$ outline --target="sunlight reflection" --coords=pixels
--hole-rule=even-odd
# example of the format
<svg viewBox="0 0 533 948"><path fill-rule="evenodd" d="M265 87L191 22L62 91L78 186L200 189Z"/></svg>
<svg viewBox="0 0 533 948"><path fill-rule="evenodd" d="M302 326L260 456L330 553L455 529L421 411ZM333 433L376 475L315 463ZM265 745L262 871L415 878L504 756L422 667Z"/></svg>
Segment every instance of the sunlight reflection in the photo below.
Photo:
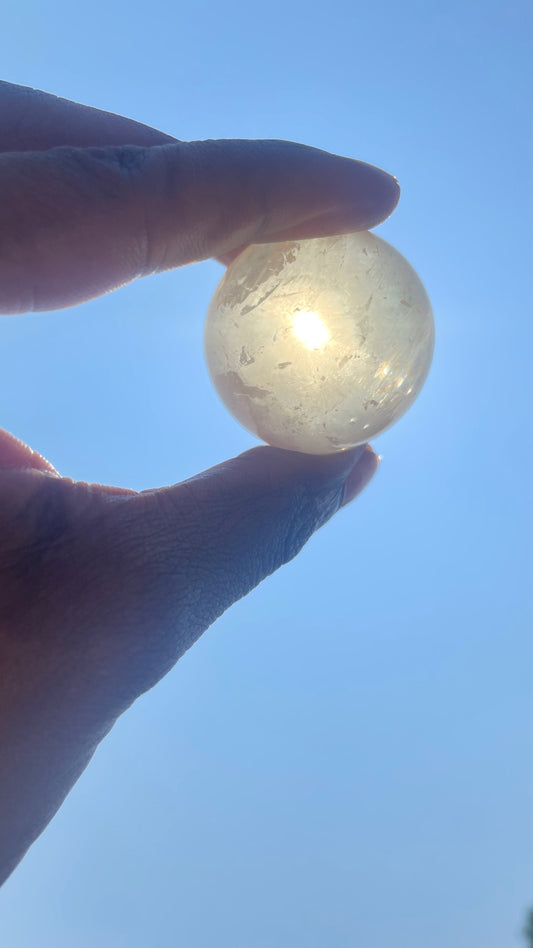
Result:
<svg viewBox="0 0 533 948"><path fill-rule="evenodd" d="M309 349L317 349L324 345L330 338L330 333L319 314L313 311L308 311L300 310L293 316L293 332L302 343Z"/></svg>

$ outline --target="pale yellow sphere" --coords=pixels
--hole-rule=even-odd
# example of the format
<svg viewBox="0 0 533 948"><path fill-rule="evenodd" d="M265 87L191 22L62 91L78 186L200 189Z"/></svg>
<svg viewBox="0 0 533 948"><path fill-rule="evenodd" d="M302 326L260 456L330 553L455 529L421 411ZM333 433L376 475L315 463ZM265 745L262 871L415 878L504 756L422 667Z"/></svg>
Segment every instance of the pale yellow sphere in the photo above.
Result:
<svg viewBox="0 0 533 948"><path fill-rule="evenodd" d="M413 268L395 248L374 234L367 232L339 236L250 246L236 258L218 284L208 311L205 332L205 350L209 372L222 401L244 427L271 445L312 454L330 454L361 444L388 428L406 412L419 393L429 370L434 346L434 324L428 295Z"/></svg>

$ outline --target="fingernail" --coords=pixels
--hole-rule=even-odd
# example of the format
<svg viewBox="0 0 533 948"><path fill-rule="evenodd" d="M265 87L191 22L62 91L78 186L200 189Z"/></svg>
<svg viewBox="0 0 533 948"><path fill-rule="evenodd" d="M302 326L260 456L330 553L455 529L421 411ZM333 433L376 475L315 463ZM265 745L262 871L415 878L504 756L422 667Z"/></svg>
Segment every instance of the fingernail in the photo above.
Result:
<svg viewBox="0 0 533 948"><path fill-rule="evenodd" d="M375 454L370 446L366 445L362 454L348 475L345 482L341 506L345 506L353 500L360 494L373 478L381 461L381 457Z"/></svg>

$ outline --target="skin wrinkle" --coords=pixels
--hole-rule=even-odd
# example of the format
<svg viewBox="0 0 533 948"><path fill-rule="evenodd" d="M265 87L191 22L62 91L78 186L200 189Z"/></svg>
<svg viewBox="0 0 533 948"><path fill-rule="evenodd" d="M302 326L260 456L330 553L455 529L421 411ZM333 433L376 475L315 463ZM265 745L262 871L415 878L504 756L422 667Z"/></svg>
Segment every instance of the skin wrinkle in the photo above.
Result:
<svg viewBox="0 0 533 948"><path fill-rule="evenodd" d="M284 564L295 558L318 527L328 521L341 505L342 500L343 486L329 487L320 494L304 491L302 497L289 507L289 514L287 523L282 535L279 555L280 561Z"/></svg>
<svg viewBox="0 0 533 948"><path fill-rule="evenodd" d="M245 595L260 582L261 576L272 573L281 551L290 558L295 555L295 540L279 539L276 525L280 523L283 536L290 529L291 521L289 516L293 505L298 513L301 509L298 489L280 498L278 489L258 503L253 494L248 497L231 485L225 490L222 483L218 501L209 505L209 519L205 520L206 499L203 486L190 483L185 496L177 495L175 501L170 492L166 496L166 503L177 503L184 514L179 519L179 552L171 546L165 548L164 558L168 563L176 562L183 551L191 550L191 563L197 562L193 570L190 565L187 570L190 580L188 603L193 612L188 619L196 625L199 608L201 623L211 624L224 610L230 602ZM264 540L256 546L254 536L250 535L249 525L252 519L258 524L258 534ZM198 556L198 535L203 537L201 555ZM271 542L265 543L267 534L272 533ZM221 586L228 590L227 598L221 591ZM213 598L210 594L211 589L218 590ZM164 493L160 500L166 506Z"/></svg>
<svg viewBox="0 0 533 948"><path fill-rule="evenodd" d="M274 514L271 507L264 513L250 505L243 496L228 497L223 488L219 501L215 496L208 508L201 489L198 495L191 483L185 495L174 498L169 490L158 499L158 508L164 510L163 522L176 523L176 505L178 509L179 531L162 528L159 541L162 546L162 558L166 564L178 564L178 571L188 578L184 581L186 590L181 603L188 608L188 623L210 625L224 610L225 597L218 594L221 587L230 590L229 594L239 598L260 581L261 563L254 557L253 540L249 533L250 517L260 520ZM176 544L163 539L167 536L180 536ZM168 572L166 579L175 584L176 576ZM175 511L169 516L165 510L169 503Z"/></svg>
<svg viewBox="0 0 533 948"><path fill-rule="evenodd" d="M180 222L180 231L186 220L183 203L187 188L185 182L186 176L184 159L178 168L174 166L169 154L162 150L157 153L154 168L154 157L152 153L148 157L147 178L149 179L143 204L144 231L146 236L146 252L142 275L146 276L171 269L173 264L169 256L171 242L162 242L158 236L161 205L168 206L177 203L176 220ZM190 229L187 233L187 241L194 241L194 234ZM181 201L175 199L181 190L182 196ZM191 178L191 189L194 190L194 182ZM184 247L179 254L187 254ZM176 186L177 177L180 183Z"/></svg>

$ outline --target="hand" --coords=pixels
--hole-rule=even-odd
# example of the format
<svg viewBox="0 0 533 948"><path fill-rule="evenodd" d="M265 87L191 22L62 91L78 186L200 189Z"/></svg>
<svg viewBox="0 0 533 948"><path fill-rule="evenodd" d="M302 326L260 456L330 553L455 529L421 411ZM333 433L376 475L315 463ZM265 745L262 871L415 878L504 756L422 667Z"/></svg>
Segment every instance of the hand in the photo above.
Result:
<svg viewBox="0 0 533 948"><path fill-rule="evenodd" d="M5 431L0 431L0 864L0 880L5 879L49 821L120 714L142 693L152 687L225 609L298 552L313 532L366 485L378 465L368 445L340 455L315 458L262 446L176 486L141 492L77 482L60 476L50 463ZM67 307L115 289L137 277L211 257L227 262L247 243L318 236L367 229L390 215L400 193L394 178L371 166L284 141L215 141L184 143L131 121L24 88L0 82L0 312L13 313Z"/></svg>

